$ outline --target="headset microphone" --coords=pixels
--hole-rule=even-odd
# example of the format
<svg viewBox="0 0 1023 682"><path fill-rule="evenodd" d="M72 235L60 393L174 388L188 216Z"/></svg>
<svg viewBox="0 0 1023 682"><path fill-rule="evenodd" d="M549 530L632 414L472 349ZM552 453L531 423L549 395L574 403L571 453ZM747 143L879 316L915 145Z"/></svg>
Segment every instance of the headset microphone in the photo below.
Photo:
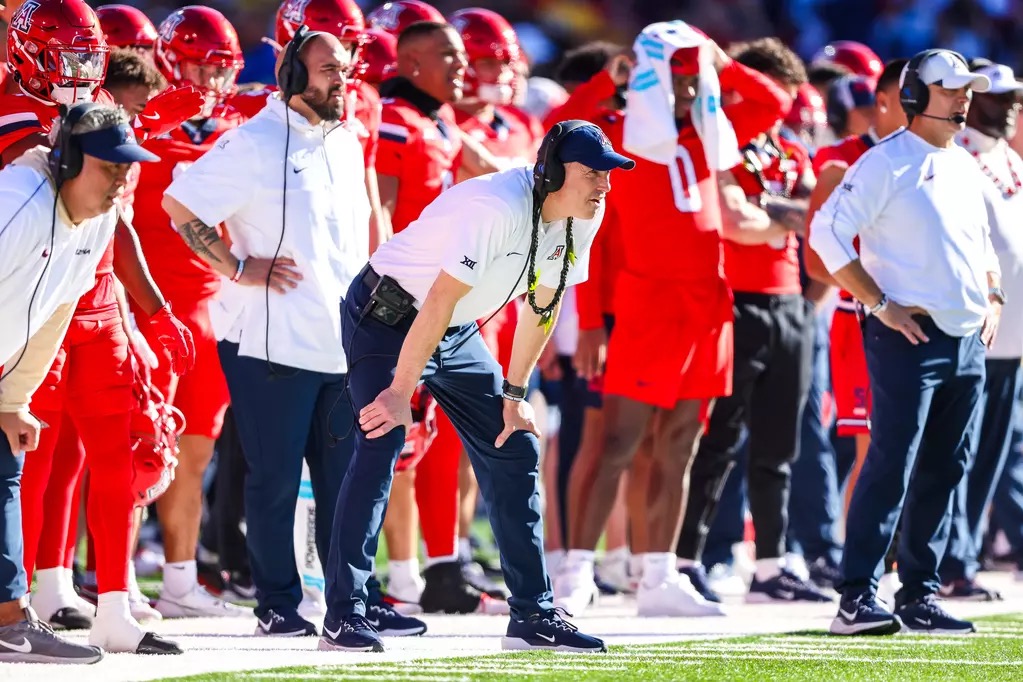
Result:
<svg viewBox="0 0 1023 682"><path fill-rule="evenodd" d="M950 122L961 125L966 123L966 117L961 114L956 114L946 117L937 116L925 114L918 114L918 116L923 117Z"/></svg>

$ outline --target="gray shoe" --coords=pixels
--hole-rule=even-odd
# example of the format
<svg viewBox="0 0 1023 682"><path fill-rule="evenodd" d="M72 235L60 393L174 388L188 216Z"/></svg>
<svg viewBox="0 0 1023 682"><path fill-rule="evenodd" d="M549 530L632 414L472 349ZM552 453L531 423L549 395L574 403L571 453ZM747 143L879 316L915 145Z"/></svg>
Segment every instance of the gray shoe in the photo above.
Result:
<svg viewBox="0 0 1023 682"><path fill-rule="evenodd" d="M7 626L0 626L0 662L86 664L96 663L103 658L104 652L101 648L73 643L56 635L50 626L40 621L30 609L25 609L26 620Z"/></svg>

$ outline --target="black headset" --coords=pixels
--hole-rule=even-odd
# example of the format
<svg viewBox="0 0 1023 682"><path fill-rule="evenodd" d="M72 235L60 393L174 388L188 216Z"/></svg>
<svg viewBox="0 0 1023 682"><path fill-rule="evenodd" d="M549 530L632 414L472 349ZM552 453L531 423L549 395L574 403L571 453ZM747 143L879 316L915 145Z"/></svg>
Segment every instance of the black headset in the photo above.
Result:
<svg viewBox="0 0 1023 682"><path fill-rule="evenodd" d="M596 126L588 121L576 120L571 120L558 123L545 135L538 151L536 163L533 170L534 191L542 196L560 190L565 182L565 167L563 162L557 158L556 152L557 148L563 139L574 130L587 126Z"/></svg>
<svg viewBox="0 0 1023 682"><path fill-rule="evenodd" d="M75 125L87 114L102 107L94 102L84 102L76 105L65 111L61 117L57 136L50 154L50 167L55 184L59 187L65 182L78 176L81 172L84 161L84 156L79 143L74 138L72 131Z"/></svg>
<svg viewBox="0 0 1023 682"><path fill-rule="evenodd" d="M906 67L905 73L900 90L900 103L908 116L917 116L926 111L929 101L929 95L928 84L924 83L919 75L919 69L926 60L932 56L943 53L949 54L963 63L969 70L969 65L966 59L960 53L946 49L929 49L919 53L912 57Z"/></svg>
<svg viewBox="0 0 1023 682"><path fill-rule="evenodd" d="M306 66L302 61L300 57L301 50L310 37L316 36L318 32L310 31L307 26L302 25L297 30L285 50L281 65L277 73L278 86L286 102L290 97L300 94L305 91L308 86L309 73Z"/></svg>

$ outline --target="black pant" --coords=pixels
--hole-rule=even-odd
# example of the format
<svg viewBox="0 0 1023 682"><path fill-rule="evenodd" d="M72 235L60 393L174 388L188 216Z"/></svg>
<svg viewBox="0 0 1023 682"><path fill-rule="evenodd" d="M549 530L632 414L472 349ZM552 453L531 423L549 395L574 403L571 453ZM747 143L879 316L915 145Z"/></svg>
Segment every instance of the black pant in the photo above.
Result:
<svg viewBox="0 0 1023 682"><path fill-rule="evenodd" d="M749 429L749 460L747 474L749 504L755 527L757 559L783 556L788 522L787 512L790 483L790 465L797 457L801 415L810 384L814 333L813 306L799 294L773 295L735 292L733 395L717 400L691 469L689 498L677 551L679 557L700 560L727 474L735 462L744 427Z"/></svg>
<svg viewBox="0 0 1023 682"><path fill-rule="evenodd" d="M246 574L250 573L245 536L241 529L241 523L244 518L244 493L246 465L232 409L226 411L221 435L217 442L218 462L215 486L216 491L213 513L216 526L217 548L222 569Z"/></svg>

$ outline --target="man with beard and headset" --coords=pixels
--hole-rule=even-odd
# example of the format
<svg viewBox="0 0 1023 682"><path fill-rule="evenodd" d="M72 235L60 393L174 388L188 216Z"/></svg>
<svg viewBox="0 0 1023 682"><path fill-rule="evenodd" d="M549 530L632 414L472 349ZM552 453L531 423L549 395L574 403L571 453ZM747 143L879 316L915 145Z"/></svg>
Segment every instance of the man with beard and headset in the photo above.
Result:
<svg viewBox="0 0 1023 682"><path fill-rule="evenodd" d="M248 547L257 597L258 636L316 635L316 627L297 614L303 593L291 543L303 455L309 464L318 517L332 520L338 494L353 449L353 412L345 391L346 360L341 350L339 301L367 259L369 206L364 183L362 150L355 134L338 125L343 109L350 55L335 36L302 27L280 56L277 73L280 89L257 115L225 136L209 151L174 180L166 192L163 205L185 242L226 280L219 294L221 306L231 319L226 337L220 343L220 356L247 465L245 496ZM317 524L317 550L325 566L332 524ZM225 224L231 247L222 240L216 225Z"/></svg>

